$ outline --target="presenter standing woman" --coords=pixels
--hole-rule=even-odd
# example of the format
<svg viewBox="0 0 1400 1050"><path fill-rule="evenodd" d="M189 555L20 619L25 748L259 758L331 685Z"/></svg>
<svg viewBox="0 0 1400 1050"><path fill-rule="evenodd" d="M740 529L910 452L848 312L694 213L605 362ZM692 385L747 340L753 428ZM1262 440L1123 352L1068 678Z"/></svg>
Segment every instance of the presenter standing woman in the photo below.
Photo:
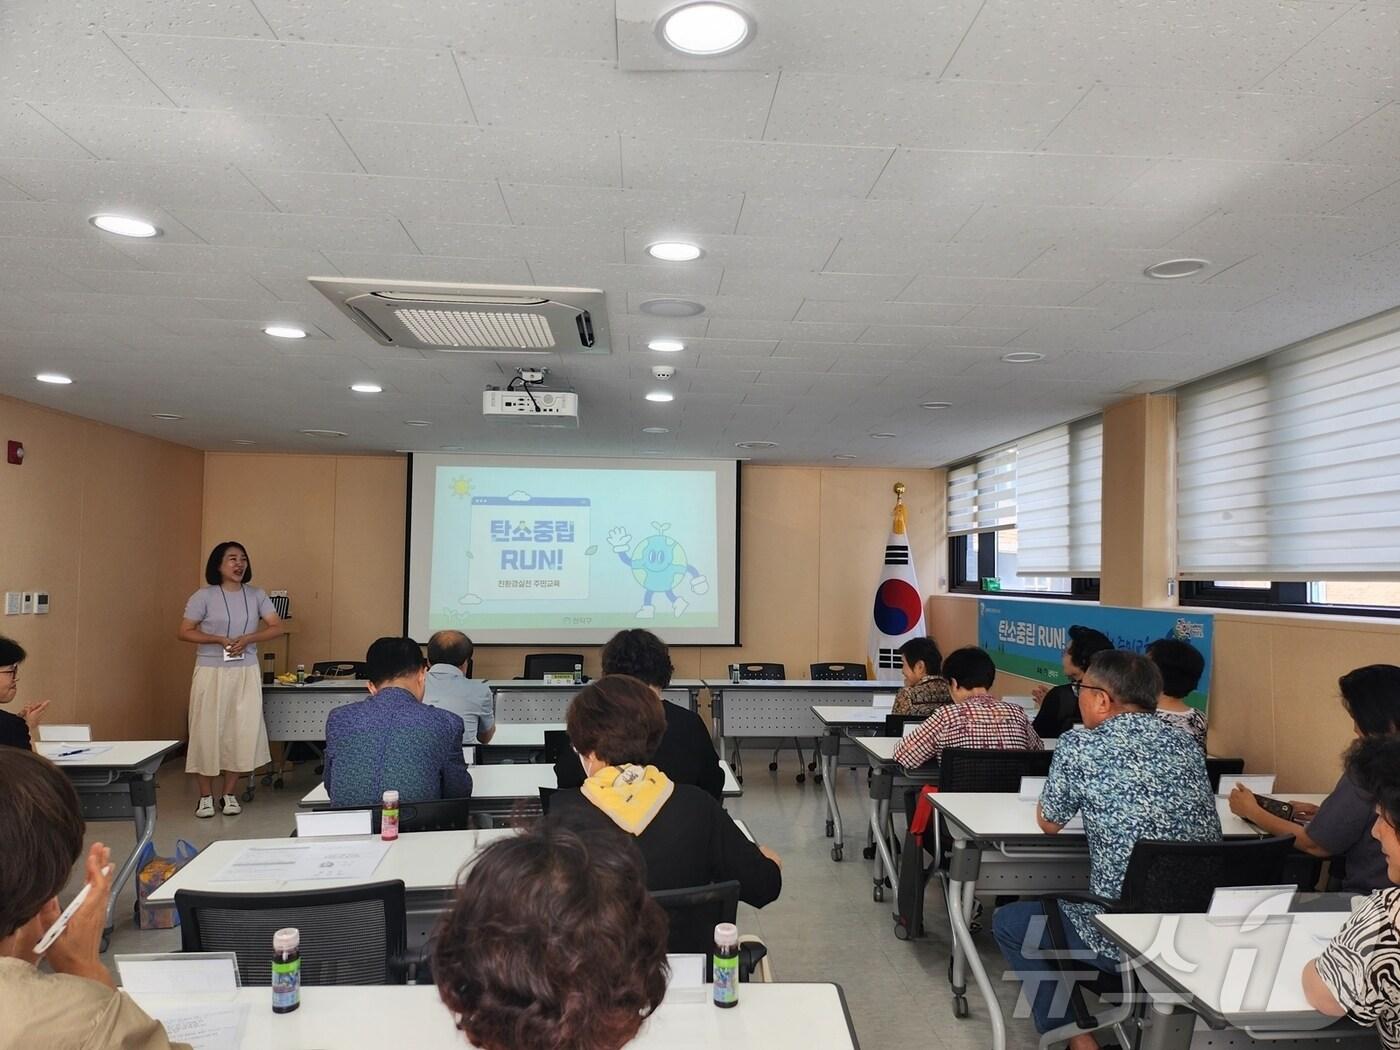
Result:
<svg viewBox="0 0 1400 1050"><path fill-rule="evenodd" d="M280 620L265 591L248 586L253 571L244 546L228 540L215 546L206 564L205 577L208 585L195 592L187 603L177 637L199 646L190 695L187 772L195 774L201 792L195 815L204 819L215 816L214 783L221 776L224 815L236 815L242 811L234 791L239 777L270 761L263 711L257 643L274 639L283 633Z"/></svg>

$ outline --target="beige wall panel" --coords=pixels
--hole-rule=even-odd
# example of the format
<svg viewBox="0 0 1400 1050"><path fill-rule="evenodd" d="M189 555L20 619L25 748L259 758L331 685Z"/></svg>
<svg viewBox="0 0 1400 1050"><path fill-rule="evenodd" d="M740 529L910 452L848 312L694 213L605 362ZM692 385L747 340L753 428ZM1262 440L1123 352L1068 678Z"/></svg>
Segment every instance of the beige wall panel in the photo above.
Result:
<svg viewBox="0 0 1400 1050"><path fill-rule="evenodd" d="M377 637L399 634L403 628L404 561L407 466L403 457L336 457L334 464L335 492L331 583L331 611L329 652L334 659L349 658L362 659L369 644Z"/></svg>
<svg viewBox="0 0 1400 1050"><path fill-rule="evenodd" d="M1245 758L1246 770L1264 772L1277 771L1272 650L1274 643L1273 631L1265 624L1216 615L1214 623L1212 674L1208 712L1208 751L1216 756Z"/></svg>

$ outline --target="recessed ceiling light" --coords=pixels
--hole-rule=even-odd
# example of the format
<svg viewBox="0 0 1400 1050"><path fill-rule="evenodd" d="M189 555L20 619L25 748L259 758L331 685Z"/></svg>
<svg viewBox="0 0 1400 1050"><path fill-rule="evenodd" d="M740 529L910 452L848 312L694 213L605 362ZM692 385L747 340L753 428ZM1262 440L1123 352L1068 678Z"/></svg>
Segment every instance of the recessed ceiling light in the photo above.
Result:
<svg viewBox="0 0 1400 1050"><path fill-rule="evenodd" d="M1024 352L1013 352L1002 355L1000 359L1004 362L1016 364L1031 363L1039 361L1043 359L1045 355L1041 353L1026 351Z"/></svg>
<svg viewBox="0 0 1400 1050"><path fill-rule="evenodd" d="M896 434L888 432L875 432L868 435L872 438L881 439L891 439L897 437Z"/></svg>
<svg viewBox="0 0 1400 1050"><path fill-rule="evenodd" d="M669 392L663 391L652 391L644 395L649 402L664 403L673 401L674 395Z"/></svg>
<svg viewBox="0 0 1400 1050"><path fill-rule="evenodd" d="M647 300L641 303L639 308L641 312L649 315L672 318L691 317L704 313L705 307L701 304L693 301L675 298L659 298Z"/></svg>
<svg viewBox="0 0 1400 1050"><path fill-rule="evenodd" d="M702 249L696 245L686 242L675 242L666 241L650 244L646 250L648 255L658 260L677 262L693 261L699 258L703 253Z"/></svg>
<svg viewBox="0 0 1400 1050"><path fill-rule="evenodd" d="M382 393L383 388L377 384L365 382L351 384L350 390L354 392L364 394L375 394Z"/></svg>
<svg viewBox="0 0 1400 1050"><path fill-rule="evenodd" d="M832 458L838 460L854 460L858 458L855 454L834 454Z"/></svg>
<svg viewBox="0 0 1400 1050"><path fill-rule="evenodd" d="M934 410L946 409L952 407L952 403L944 401L930 401L921 403L921 407L925 409Z"/></svg>
<svg viewBox="0 0 1400 1050"><path fill-rule="evenodd" d="M46 373L38 373L34 378L41 382L57 385L70 385L73 381L69 376L58 373Z"/></svg>
<svg viewBox="0 0 1400 1050"><path fill-rule="evenodd" d="M1190 276L1199 272L1209 265L1208 260L1193 258L1181 258L1163 261L1148 267L1144 270L1144 274L1150 278L1163 279L1174 279Z"/></svg>
<svg viewBox="0 0 1400 1050"><path fill-rule="evenodd" d="M342 438L347 436L346 432L324 429L316 429L303 429L299 431L301 434L314 437L337 438Z"/></svg>
<svg viewBox="0 0 1400 1050"><path fill-rule="evenodd" d="M425 427L431 425L431 421L421 420L404 420L404 425L415 427Z"/></svg>
<svg viewBox="0 0 1400 1050"><path fill-rule="evenodd" d="M685 349L685 345L681 340L667 339L655 339L648 342L648 348L657 352L669 353L680 352Z"/></svg>
<svg viewBox="0 0 1400 1050"><path fill-rule="evenodd" d="M264 333L272 337L291 339L301 339L307 337L307 333L304 329L294 326L272 325L264 328Z"/></svg>
<svg viewBox="0 0 1400 1050"><path fill-rule="evenodd" d="M657 435L669 433L671 431L666 427L653 426L642 428L642 432L646 434Z"/></svg>
<svg viewBox="0 0 1400 1050"><path fill-rule="evenodd" d="M777 442L757 440L735 442L735 448L754 450L752 449L769 449L778 447Z"/></svg>
<svg viewBox="0 0 1400 1050"><path fill-rule="evenodd" d="M158 420L167 421L180 421L186 418L181 415L170 413L153 413L151 417Z"/></svg>
<svg viewBox="0 0 1400 1050"><path fill-rule="evenodd" d="M707 1L685 4L670 11L659 21L657 29L660 38L668 47L687 55L711 57L737 50L753 37L755 29L753 19L745 12L728 4Z"/></svg>
<svg viewBox="0 0 1400 1050"><path fill-rule="evenodd" d="M255 441L248 439L232 439L231 443L235 445L245 446L254 445Z"/></svg>
<svg viewBox="0 0 1400 1050"><path fill-rule="evenodd" d="M144 220L132 217L113 214L100 214L90 217L89 222L97 228L116 235L135 238L151 238L159 235L162 231L154 225Z"/></svg>

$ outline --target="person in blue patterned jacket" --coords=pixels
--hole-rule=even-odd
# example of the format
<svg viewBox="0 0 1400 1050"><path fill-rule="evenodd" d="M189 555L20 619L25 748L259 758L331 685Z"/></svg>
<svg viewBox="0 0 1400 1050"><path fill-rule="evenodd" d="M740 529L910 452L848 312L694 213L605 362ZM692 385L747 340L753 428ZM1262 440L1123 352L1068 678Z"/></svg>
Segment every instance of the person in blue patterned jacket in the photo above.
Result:
<svg viewBox="0 0 1400 1050"><path fill-rule="evenodd" d="M1154 715L1163 680L1157 668L1147 656L1116 650L1097 652L1080 682L1075 684L1084 725L1061 736L1037 808L1037 821L1046 834L1058 834L1073 817L1082 814L1090 855L1090 892L1108 899L1118 899L1132 849L1141 839L1204 842L1220 841L1223 832L1206 770L1203 750L1194 739ZM992 925L1002 953L1021 980L1038 1031L1044 1033L1070 1022L1068 988L1063 988L1046 949L1044 910L1040 901L1025 901L998 908ZM1077 958L1109 973L1117 970L1118 950L1093 926L1093 905L1065 905L1067 939ZM1071 1038L1070 1050L1094 1050L1098 1045L1089 1033Z"/></svg>
<svg viewBox="0 0 1400 1050"><path fill-rule="evenodd" d="M366 700L335 708L329 714L326 728L325 781L332 807L379 805L384 790L397 790L403 803L470 797L473 784L463 756L464 722L459 715L423 703L427 665L418 642L406 637L381 637L371 644L365 656L370 695Z"/></svg>

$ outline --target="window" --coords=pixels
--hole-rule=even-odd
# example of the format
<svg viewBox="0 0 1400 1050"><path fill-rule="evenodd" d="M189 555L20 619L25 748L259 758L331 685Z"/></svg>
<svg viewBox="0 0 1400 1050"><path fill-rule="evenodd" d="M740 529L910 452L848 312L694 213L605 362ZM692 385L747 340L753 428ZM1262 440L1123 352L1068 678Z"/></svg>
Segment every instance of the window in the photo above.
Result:
<svg viewBox="0 0 1400 1050"><path fill-rule="evenodd" d="M1279 581L1244 580L1240 581L1182 581L1181 588L1181 604L1233 607L1251 607L1283 611L1378 616L1400 616L1400 581L1351 581L1347 580Z"/></svg>
<svg viewBox="0 0 1400 1050"><path fill-rule="evenodd" d="M1052 428L981 456L948 472L949 565L950 589L968 592L1096 598L1098 593L1099 535L1102 449L1102 422L1098 418Z"/></svg>

